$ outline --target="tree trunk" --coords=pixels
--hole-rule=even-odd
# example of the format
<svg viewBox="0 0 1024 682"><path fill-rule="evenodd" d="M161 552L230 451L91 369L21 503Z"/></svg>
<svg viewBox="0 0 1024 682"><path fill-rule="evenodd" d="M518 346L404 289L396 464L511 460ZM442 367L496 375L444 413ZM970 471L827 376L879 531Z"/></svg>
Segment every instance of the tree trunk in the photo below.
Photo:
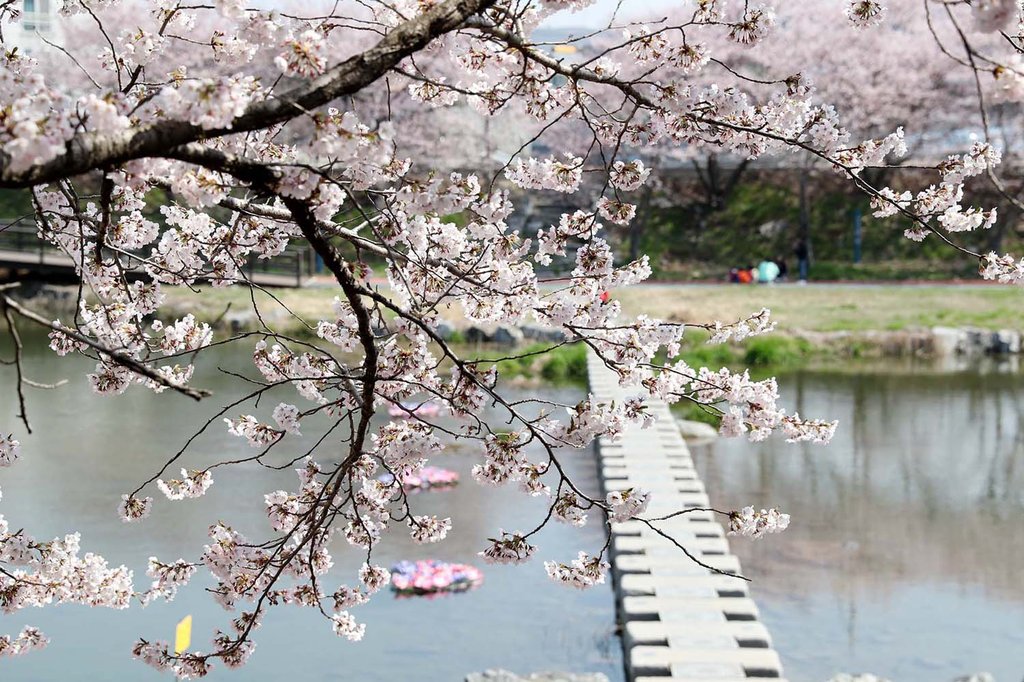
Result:
<svg viewBox="0 0 1024 682"><path fill-rule="evenodd" d="M634 261L640 258L641 242L650 217L650 211L652 190L649 184L645 184L641 195L636 218L630 225L629 234L629 246L630 262Z"/></svg>
<svg viewBox="0 0 1024 682"><path fill-rule="evenodd" d="M799 182L799 237L806 244L808 251L808 259L810 259L812 253L810 227L809 203L807 193L808 170L805 166L800 169Z"/></svg>

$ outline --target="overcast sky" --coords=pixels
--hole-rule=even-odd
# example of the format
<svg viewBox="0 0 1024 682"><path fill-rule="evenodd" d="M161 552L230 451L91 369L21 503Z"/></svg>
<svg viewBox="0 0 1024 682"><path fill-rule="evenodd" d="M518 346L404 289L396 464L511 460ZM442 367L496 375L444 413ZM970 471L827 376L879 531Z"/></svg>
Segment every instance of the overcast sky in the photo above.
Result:
<svg viewBox="0 0 1024 682"><path fill-rule="evenodd" d="M619 18L631 17L638 13L646 14L666 10L674 6L678 7L683 4L682 0L621 0L621 5L619 0L599 0L594 5L580 12L560 12L545 22L545 26L563 28L572 28L576 27L595 28L606 25L609 17L616 7L620 6Z"/></svg>

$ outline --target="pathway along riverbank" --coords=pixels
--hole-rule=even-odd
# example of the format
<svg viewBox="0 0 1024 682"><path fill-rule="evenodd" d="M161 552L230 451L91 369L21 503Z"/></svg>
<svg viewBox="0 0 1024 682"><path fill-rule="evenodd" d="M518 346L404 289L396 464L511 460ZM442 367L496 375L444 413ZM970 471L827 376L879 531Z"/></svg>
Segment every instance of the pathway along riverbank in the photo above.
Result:
<svg viewBox="0 0 1024 682"><path fill-rule="evenodd" d="M611 561L628 678L632 682L656 682L666 677L694 682L736 682L753 678L781 678L782 666L766 628L758 621L759 613L744 580L705 569L686 557L680 549L638 521L612 524L613 539ZM617 443L601 438L597 446L605 492L639 487L653 492L647 515L660 517L681 509L710 506L709 499L695 469L687 446L665 402L652 401L649 408L659 421L650 429L629 428ZM707 565L728 573L740 573L739 560L730 553L724 530L709 511L691 512L657 525ZM615 375L590 352L588 366L591 393L600 401L621 400L637 392L620 388Z"/></svg>

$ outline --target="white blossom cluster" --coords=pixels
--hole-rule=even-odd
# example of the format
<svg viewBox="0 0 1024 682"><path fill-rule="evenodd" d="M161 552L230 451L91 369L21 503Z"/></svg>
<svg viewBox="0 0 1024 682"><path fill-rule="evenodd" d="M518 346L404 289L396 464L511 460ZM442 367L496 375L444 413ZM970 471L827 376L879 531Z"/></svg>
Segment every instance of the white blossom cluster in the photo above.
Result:
<svg viewBox="0 0 1024 682"><path fill-rule="evenodd" d="M775 329L775 323L771 318L771 311L767 308L762 308L759 312L745 319L733 323L725 324L717 320L713 323L712 332L707 343L718 344L733 341L739 342L750 337L770 332Z"/></svg>
<svg viewBox="0 0 1024 682"><path fill-rule="evenodd" d="M948 233L972 231L981 228L990 229L997 219L996 209L985 211L972 207L964 209L962 205L964 179L983 173L1000 163L1000 153L987 143L975 143L969 152L962 155L952 156L938 167L943 181L914 195L906 191L899 194L888 188L883 188L872 201L876 217L887 217L903 212L917 216L920 222L905 232L908 238L919 241L927 236L927 220L933 218Z"/></svg>
<svg viewBox="0 0 1024 682"><path fill-rule="evenodd" d="M874 0L848 0L847 6L845 12L848 19L856 26L862 28L866 28L879 25L885 18L886 7L881 3Z"/></svg>
<svg viewBox="0 0 1024 682"><path fill-rule="evenodd" d="M40 649L45 648L49 641L37 628L30 626L26 626L18 635L12 638L10 635L0 635L0 657L22 655Z"/></svg>
<svg viewBox="0 0 1024 682"><path fill-rule="evenodd" d="M13 434L0 434L0 467L8 467L12 465L19 459L21 449L19 441L13 437Z"/></svg>
<svg viewBox="0 0 1024 682"><path fill-rule="evenodd" d="M730 514L729 534L742 536L757 539L769 534L782 532L789 526L790 518L788 514L781 513L776 509L755 511L754 507L749 506Z"/></svg>
<svg viewBox="0 0 1024 682"><path fill-rule="evenodd" d="M79 534L73 533L47 541L40 541L23 529L15 530L4 516L0 514L0 604L8 614L30 607L42 607L54 604L77 604L118 609L127 608L134 594L131 571L124 566L112 567L101 556L88 552L82 555ZM0 657L23 654L46 646L48 639L35 627L26 627L15 637L0 635Z"/></svg>
<svg viewBox="0 0 1024 682"><path fill-rule="evenodd" d="M551 561L545 562L544 566L549 576L557 582L579 589L585 589L604 582L607 571L611 566L599 556L595 557L581 551L576 559L567 564Z"/></svg>
<svg viewBox="0 0 1024 682"><path fill-rule="evenodd" d="M512 533L505 531L500 531L500 537L492 540L491 545L484 550L478 553L487 563L496 564L519 564L525 562L534 554L536 547L528 543L523 534L518 532Z"/></svg>
<svg viewBox="0 0 1024 682"><path fill-rule="evenodd" d="M633 518L645 512L651 497L650 492L640 489L630 488L622 491L612 491L607 494L606 501L608 508L609 520L615 522L623 522Z"/></svg>
<svg viewBox="0 0 1024 682"><path fill-rule="evenodd" d="M202 497L213 483L212 474L208 471L190 471L182 468L181 473L182 479L157 480L156 484L160 491L170 500L175 501L184 499Z"/></svg>

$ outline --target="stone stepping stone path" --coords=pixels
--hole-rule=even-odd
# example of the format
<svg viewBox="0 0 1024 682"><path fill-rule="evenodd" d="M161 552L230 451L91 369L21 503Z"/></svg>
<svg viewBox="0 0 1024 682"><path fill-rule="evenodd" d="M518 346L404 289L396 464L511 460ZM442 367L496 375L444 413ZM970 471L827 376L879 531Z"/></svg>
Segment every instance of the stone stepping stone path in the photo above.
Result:
<svg viewBox="0 0 1024 682"><path fill-rule="evenodd" d="M612 524L611 563L629 682L660 682L668 678L695 682L736 682L768 678L782 680L782 665L767 629L758 621L759 613L746 581L702 567L686 556L675 541L703 563L725 573L740 574L740 561L730 553L724 529L712 512L695 511L655 523L658 531L636 520ZM683 509L710 507L710 500L694 466L688 448L665 402L653 401L648 405L658 421L651 429L630 428L617 443L603 438L597 443L604 492L639 487L653 492L645 518L667 515ZM619 401L637 394L637 390L620 388L616 376L592 352L588 356L590 391L600 402Z"/></svg>

